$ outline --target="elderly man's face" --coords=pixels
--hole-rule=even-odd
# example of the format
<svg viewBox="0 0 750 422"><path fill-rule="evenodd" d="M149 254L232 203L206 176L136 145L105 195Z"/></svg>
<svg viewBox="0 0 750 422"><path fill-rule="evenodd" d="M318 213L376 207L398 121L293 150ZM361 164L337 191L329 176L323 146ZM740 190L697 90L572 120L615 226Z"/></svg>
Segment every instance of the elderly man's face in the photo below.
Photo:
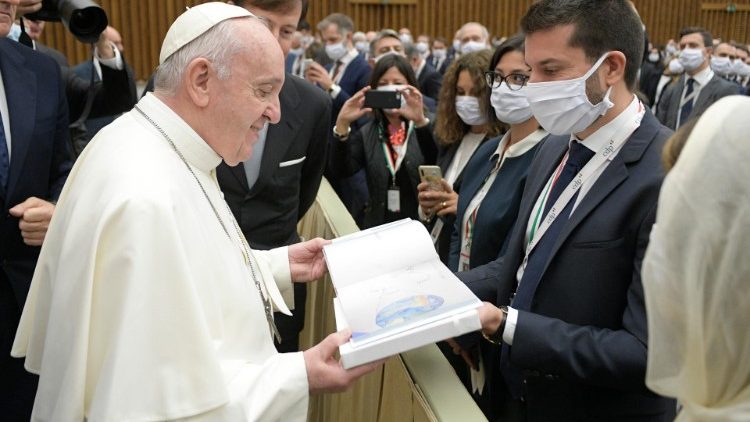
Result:
<svg viewBox="0 0 750 422"><path fill-rule="evenodd" d="M218 88L211 102L213 106L211 114L216 140L210 143L212 147L224 160L228 165L233 166L250 158L254 146L258 139L258 131L262 129L266 123L278 123L280 116L279 93L284 80L284 58L278 43L271 35L256 23L255 25L238 25L237 37L248 40L247 48L231 60L231 75L225 80L215 79Z"/></svg>
<svg viewBox="0 0 750 422"><path fill-rule="evenodd" d="M0 37L6 37L10 32L11 27L15 19L16 8L21 0L0 0Z"/></svg>

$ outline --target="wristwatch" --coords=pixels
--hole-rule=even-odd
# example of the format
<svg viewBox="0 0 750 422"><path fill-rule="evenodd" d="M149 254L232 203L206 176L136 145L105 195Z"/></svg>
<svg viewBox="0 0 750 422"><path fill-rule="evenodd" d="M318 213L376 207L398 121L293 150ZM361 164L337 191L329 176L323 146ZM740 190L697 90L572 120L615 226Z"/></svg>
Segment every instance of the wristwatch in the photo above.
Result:
<svg viewBox="0 0 750 422"><path fill-rule="evenodd" d="M502 344L503 340L502 336L505 328L508 315L508 306L503 306L499 308L503 314L503 318L500 325L495 333L488 335L482 332L483 337L488 341L494 344Z"/></svg>

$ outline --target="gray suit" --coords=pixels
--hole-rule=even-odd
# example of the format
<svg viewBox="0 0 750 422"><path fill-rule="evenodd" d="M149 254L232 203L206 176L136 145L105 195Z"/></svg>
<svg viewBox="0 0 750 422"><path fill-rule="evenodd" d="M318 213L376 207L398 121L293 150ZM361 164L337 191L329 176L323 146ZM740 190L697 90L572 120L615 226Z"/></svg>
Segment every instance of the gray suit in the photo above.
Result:
<svg viewBox="0 0 750 422"><path fill-rule="evenodd" d="M725 96L739 94L739 87L735 84L725 80L717 75L714 75L705 87L701 88L700 94L695 100L693 108L689 117L691 118L700 116L709 107L716 101ZM659 101L659 105L656 116L662 124L672 129L676 129L678 116L680 111L680 104L682 93L686 83L686 78L684 74L676 83L673 83L666 87Z"/></svg>

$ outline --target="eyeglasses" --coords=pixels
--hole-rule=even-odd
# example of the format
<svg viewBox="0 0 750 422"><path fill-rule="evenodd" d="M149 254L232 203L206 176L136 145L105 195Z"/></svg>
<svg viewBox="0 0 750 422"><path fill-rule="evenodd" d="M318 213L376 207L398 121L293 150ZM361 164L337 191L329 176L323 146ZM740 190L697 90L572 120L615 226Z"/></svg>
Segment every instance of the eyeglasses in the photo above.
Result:
<svg viewBox="0 0 750 422"><path fill-rule="evenodd" d="M512 73L506 76L494 71L487 71L485 74L485 81L490 88L498 88L502 82L505 82L509 89L513 91L520 90L529 81L529 76L518 73Z"/></svg>

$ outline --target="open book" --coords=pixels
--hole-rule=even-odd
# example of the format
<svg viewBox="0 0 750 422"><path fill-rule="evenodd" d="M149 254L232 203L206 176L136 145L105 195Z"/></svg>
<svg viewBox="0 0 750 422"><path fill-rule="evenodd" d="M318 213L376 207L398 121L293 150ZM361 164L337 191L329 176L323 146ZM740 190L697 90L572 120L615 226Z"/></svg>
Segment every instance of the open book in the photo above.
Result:
<svg viewBox="0 0 750 422"><path fill-rule="evenodd" d="M441 263L427 231L420 222L404 219L336 239L323 249L337 297L334 302L338 330L349 327L353 332L351 340L340 348L341 359L345 368L355 366L409 350L420 346L480 329L479 317L476 310L482 302L446 267Z"/></svg>

